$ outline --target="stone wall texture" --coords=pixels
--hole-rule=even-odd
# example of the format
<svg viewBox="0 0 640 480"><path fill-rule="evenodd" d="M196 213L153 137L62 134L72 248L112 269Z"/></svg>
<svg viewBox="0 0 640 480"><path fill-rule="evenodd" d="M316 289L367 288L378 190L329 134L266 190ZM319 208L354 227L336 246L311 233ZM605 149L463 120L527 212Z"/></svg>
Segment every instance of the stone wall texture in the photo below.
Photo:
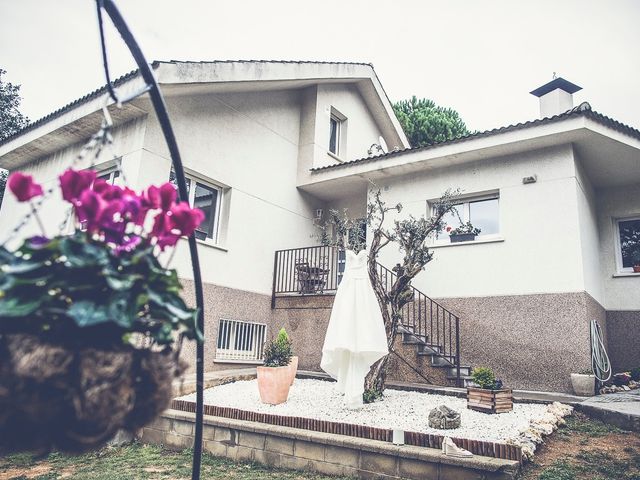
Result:
<svg viewBox="0 0 640 480"><path fill-rule="evenodd" d="M608 352L614 372L626 371L636 367L640 367L640 311L607 311Z"/></svg>
<svg viewBox="0 0 640 480"><path fill-rule="evenodd" d="M572 293L506 296L439 299L442 304L460 317L462 363L473 367L486 366L492 368L505 385L515 389L571 392L570 374L588 369L590 364L589 322L591 318L596 318L606 331L606 312L589 294L583 293Z"/></svg>
<svg viewBox="0 0 640 480"><path fill-rule="evenodd" d="M519 468L519 462L479 456L464 459L443 456L439 450L424 447L398 446L385 442L244 421L205 416L203 431L203 449L209 453L237 461L255 462L272 467L368 479L392 480L398 479L469 480L506 480L515 478ZM195 414L169 410L143 430L141 440L146 443L160 444L172 449L182 450L193 446Z"/></svg>
<svg viewBox="0 0 640 480"><path fill-rule="evenodd" d="M440 303L460 317L462 365L476 366L490 366L507 386L516 389L571 392L570 374L588 369L590 364L589 321L596 318L603 328L614 367L620 369L640 364L639 342L640 312L607 312L586 292L569 293L438 299ZM322 347L334 296L278 297L275 309L271 309L271 296L207 284L205 288L206 332L205 371L225 370L246 365L214 362L218 323L221 318L265 323L268 327L268 339L284 326L292 339L301 370L319 371ZM424 382L412 369L417 368L437 384L447 384L443 369L430 368L429 357L416 357L413 347L401 347L397 350L412 367L397 359L393 359L394 372L390 372L390 378L397 381ZM189 373L194 371L195 344L186 341L182 356L189 364ZM193 282L184 281L186 298L193 298Z"/></svg>

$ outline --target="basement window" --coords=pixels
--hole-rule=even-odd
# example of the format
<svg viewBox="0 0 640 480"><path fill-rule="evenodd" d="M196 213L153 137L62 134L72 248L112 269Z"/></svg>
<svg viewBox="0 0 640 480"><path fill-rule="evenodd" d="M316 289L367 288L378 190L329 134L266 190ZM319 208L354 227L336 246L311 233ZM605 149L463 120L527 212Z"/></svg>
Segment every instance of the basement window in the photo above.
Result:
<svg viewBox="0 0 640 480"><path fill-rule="evenodd" d="M616 230L616 246L617 268L619 273L634 273L633 267L640 264L640 216L615 220Z"/></svg>
<svg viewBox="0 0 640 480"><path fill-rule="evenodd" d="M218 332L216 353L215 360L220 362L257 363L262 363L264 345L266 338L266 332L267 328L266 324L242 321L224 319L220 319L218 327Z"/></svg>

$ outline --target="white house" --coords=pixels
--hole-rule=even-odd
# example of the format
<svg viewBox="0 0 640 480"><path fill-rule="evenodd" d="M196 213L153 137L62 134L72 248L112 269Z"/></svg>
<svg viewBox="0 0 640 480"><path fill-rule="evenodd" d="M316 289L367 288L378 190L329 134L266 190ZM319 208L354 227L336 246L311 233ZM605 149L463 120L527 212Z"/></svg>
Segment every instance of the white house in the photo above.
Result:
<svg viewBox="0 0 640 480"><path fill-rule="evenodd" d="M453 244L445 237L432 240L436 258L414 282L419 292L406 317L422 344L397 347L403 361L394 362L397 378L442 381L455 377L457 366L489 365L512 387L568 391L569 374L589 366L589 319L596 318L606 330L610 357L618 369L640 365L640 274L634 274L620 248L620 228L640 229L640 132L593 111L587 103L573 108L571 95L577 86L559 79L533 92L540 97L542 118L427 147L411 149L372 66L365 64L314 62L229 61L225 62L154 62L154 69L167 101L190 183L190 199L208 215L198 235L206 299L206 370L259 362L261 340L283 325L290 331L303 368L317 369L333 291L339 279L340 255L326 248L300 249L318 244L315 220L332 208L347 208L352 218L364 218L369 179L380 185L387 203L403 203L402 216L428 214L432 203L447 188L463 189L459 212L483 230L475 241ZM107 96L104 87L41 119L0 144L0 167L28 172L48 184L71 163L84 142L98 129ZM136 189L171 178L170 160L149 101L143 96L121 107L108 107L116 125L114 151L99 159L95 169ZM25 211L7 195L0 211L2 231L8 230ZM62 215L61 204L53 199L46 208L47 229L54 233ZM173 261L190 290L188 250L182 246ZM134 91L142 80L133 72L116 81L121 92ZM390 269L398 260L398 252L389 246L379 262ZM379 144L386 144L389 153L373 156Z"/></svg>

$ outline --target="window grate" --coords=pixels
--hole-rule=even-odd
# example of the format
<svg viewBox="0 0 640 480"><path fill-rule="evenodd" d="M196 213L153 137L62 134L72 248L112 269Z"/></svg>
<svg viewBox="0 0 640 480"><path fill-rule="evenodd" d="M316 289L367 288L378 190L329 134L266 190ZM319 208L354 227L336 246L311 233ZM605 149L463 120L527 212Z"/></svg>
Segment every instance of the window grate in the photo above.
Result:
<svg viewBox="0 0 640 480"><path fill-rule="evenodd" d="M220 319L219 323L216 354L216 360L244 361L251 362L261 362L263 358L263 352L266 335L266 324L224 319Z"/></svg>

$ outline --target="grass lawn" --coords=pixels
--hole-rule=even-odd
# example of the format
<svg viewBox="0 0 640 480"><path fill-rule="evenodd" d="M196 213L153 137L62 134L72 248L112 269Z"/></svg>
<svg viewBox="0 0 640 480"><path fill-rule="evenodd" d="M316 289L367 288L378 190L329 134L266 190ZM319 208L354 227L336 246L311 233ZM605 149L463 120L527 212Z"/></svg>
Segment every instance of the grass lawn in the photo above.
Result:
<svg viewBox="0 0 640 480"><path fill-rule="evenodd" d="M533 461L525 466L518 480L640 480L640 433L627 432L588 417L580 413L575 413L567 419L567 424L545 440L544 444L537 450Z"/></svg>
<svg viewBox="0 0 640 480"><path fill-rule="evenodd" d="M140 479L159 480L163 479L191 480L191 451L173 452L154 445L143 445L135 443L129 446L106 448L98 452L77 456L70 456L54 453L43 459L35 460L29 455L23 454L0 457L0 480L22 480L26 479L49 480L59 479L90 480L136 480ZM265 480L269 479L300 480L307 479L320 480L337 478L292 471L270 469L259 465L244 463L237 463L203 453L201 478L206 479Z"/></svg>
<svg viewBox="0 0 640 480"><path fill-rule="evenodd" d="M640 480L640 434L627 432L591 419L579 413L567 418L567 424L547 439L537 452L534 461L524 467L518 480ZM0 457L0 480L19 480L28 479L49 480L66 478L82 480L173 479L190 479L191 451L171 452L157 446L134 444L125 447L107 448L98 452L73 457L54 453L43 459L35 459L25 454ZM202 479L234 479L238 480L269 479L305 479L320 480L328 477L299 472L269 469L259 465L234 462L203 454Z"/></svg>

